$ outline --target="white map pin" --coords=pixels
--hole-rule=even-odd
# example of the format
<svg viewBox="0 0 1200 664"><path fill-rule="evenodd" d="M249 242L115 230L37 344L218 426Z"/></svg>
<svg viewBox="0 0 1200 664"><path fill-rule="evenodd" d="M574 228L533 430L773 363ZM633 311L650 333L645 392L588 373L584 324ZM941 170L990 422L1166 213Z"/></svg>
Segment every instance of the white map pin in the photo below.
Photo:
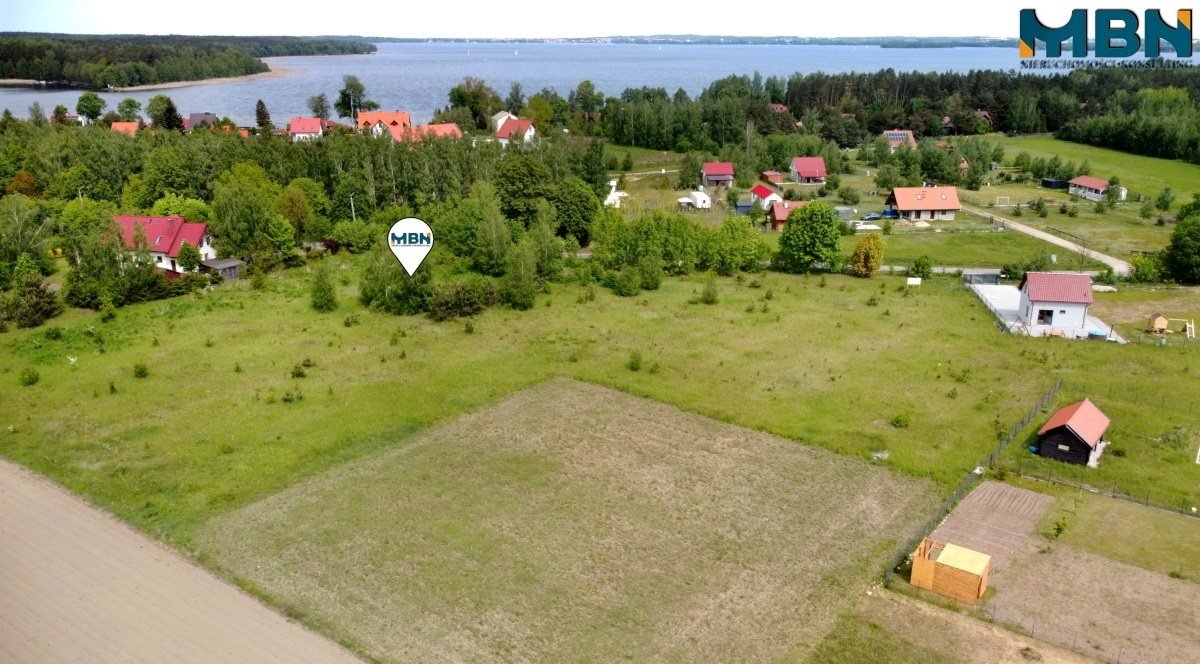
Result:
<svg viewBox="0 0 1200 664"><path fill-rule="evenodd" d="M387 239L389 247L411 278L433 247L433 234L431 228L422 220L410 217L398 221L390 228Z"/></svg>

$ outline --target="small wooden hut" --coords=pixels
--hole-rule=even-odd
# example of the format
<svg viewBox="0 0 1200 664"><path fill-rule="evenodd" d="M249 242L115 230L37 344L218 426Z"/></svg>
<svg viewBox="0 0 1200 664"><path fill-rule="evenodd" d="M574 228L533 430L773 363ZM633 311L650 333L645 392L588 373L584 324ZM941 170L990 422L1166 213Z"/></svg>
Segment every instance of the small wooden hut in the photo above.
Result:
<svg viewBox="0 0 1200 664"><path fill-rule="evenodd" d="M925 537L914 554L910 580L912 584L959 601L974 604L983 596L987 588L991 557L986 554L952 544L946 544Z"/></svg>
<svg viewBox="0 0 1200 664"><path fill-rule="evenodd" d="M1161 313L1154 313L1150 318L1148 326L1146 331L1157 334L1163 334L1167 332L1169 327L1169 319Z"/></svg>
<svg viewBox="0 0 1200 664"><path fill-rule="evenodd" d="M1042 456L1072 463L1089 464L1094 453L1098 459L1103 436L1110 424L1110 419L1087 398L1056 411L1042 428L1038 432L1038 453Z"/></svg>

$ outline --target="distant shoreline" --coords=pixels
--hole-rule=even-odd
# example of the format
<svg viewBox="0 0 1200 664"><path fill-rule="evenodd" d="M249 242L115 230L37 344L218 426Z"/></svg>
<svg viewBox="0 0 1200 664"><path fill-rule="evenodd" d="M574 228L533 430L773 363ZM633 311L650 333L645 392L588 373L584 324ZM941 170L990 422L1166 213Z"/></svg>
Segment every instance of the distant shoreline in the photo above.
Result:
<svg viewBox="0 0 1200 664"><path fill-rule="evenodd" d="M240 76L214 78L186 81L174 81L119 88L92 90L99 93L122 93L174 89L187 87L280 78L301 73L303 69L299 67L285 67L271 62L272 58L263 58L260 60L268 66L268 71ZM70 89L76 87L56 85L52 86L43 85L38 81L30 79L0 79L0 86L11 87L21 87L55 89ZM87 90L90 88L79 87L80 90Z"/></svg>

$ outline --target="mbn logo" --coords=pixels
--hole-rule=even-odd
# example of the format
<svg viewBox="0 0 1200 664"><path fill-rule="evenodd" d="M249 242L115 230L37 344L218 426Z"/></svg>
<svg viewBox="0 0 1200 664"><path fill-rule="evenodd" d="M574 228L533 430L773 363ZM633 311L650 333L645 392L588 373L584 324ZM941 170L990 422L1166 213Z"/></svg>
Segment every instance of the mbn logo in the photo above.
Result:
<svg viewBox="0 0 1200 664"><path fill-rule="evenodd" d="M390 234L390 244L394 246L419 246L432 245L432 238L431 234L412 232L399 234L393 233Z"/></svg>
<svg viewBox="0 0 1200 664"><path fill-rule="evenodd" d="M1065 25L1055 28L1044 25L1038 18L1034 9L1023 9L1020 13L1020 31L1019 52L1021 58L1034 58L1036 41L1044 41L1046 57L1061 58L1063 41L1072 40L1072 56L1078 58L1087 57L1088 36L1087 9L1074 9ZM1139 19L1133 11L1122 9L1101 9L1095 11L1095 56L1102 58L1125 58L1136 54L1142 47L1142 38L1138 35ZM1188 9L1177 10L1178 25L1172 26L1166 23L1157 9L1145 11L1145 57L1159 57L1160 41L1167 41L1174 49L1178 58L1189 58L1192 54L1192 11Z"/></svg>

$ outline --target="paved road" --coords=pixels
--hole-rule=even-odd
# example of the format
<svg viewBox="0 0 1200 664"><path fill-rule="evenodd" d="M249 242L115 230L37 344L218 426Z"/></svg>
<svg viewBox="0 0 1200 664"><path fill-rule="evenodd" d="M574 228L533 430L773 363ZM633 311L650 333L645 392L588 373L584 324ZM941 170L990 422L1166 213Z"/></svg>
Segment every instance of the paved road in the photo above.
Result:
<svg viewBox="0 0 1200 664"><path fill-rule="evenodd" d="M1117 276L1128 276L1131 271L1131 265L1126 261L1093 251L1076 243L998 215L993 212L987 211L970 206L963 205L964 210L986 218L990 218L1003 223L1009 228L1033 237L1076 252L1084 256L1105 264L1111 267Z"/></svg>
<svg viewBox="0 0 1200 664"><path fill-rule="evenodd" d="M7 664L108 663L347 663L360 662L350 652L282 616L178 554L23 467L0 459L0 661Z"/></svg>

